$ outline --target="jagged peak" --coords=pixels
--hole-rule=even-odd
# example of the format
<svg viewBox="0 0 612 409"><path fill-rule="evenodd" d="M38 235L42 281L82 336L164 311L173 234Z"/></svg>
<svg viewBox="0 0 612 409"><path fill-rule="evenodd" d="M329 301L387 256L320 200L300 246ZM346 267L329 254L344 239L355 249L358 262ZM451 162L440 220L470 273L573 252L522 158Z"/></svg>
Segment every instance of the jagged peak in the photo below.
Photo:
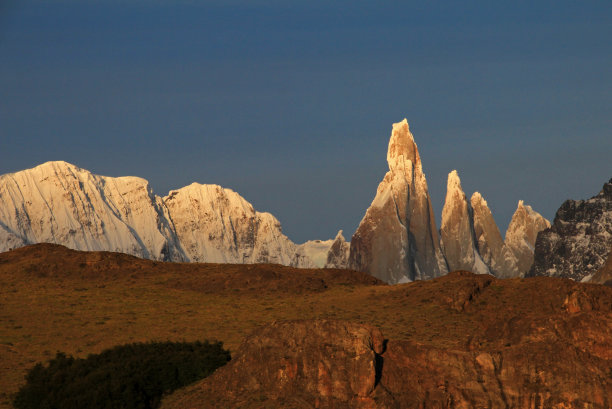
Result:
<svg viewBox="0 0 612 409"><path fill-rule="evenodd" d="M539 213L533 210L531 206L525 204L523 200L518 200L517 208L512 217L510 223L506 232L506 238L513 231L518 229L526 223L530 223L545 226L542 228L546 228L550 227L550 222ZM526 220L530 220L529 222Z"/></svg>
<svg viewBox="0 0 612 409"><path fill-rule="evenodd" d="M485 200L480 192L477 191L472 194L471 201L475 202L477 201L486 204L486 200Z"/></svg>
<svg viewBox="0 0 612 409"><path fill-rule="evenodd" d="M445 201L442 212L442 226L446 226L449 222L449 218L450 218L454 208L456 207L458 202L467 202L466 196L462 188L460 179L457 171L453 170L448 174L447 185L447 190L446 194Z"/></svg>
<svg viewBox="0 0 612 409"><path fill-rule="evenodd" d="M519 200L517 206L517 210L516 208L515 214L523 212L530 216L531 217L538 217L543 219L548 222L548 221L531 207L531 206L524 203L524 200Z"/></svg>
<svg viewBox="0 0 612 409"><path fill-rule="evenodd" d="M408 160L412 162L413 166L420 166L420 159L414 138L410 131L407 119L404 119L403 121L393 124L391 137L389 143L387 157L389 168L392 171L397 169L402 170L405 168L404 161Z"/></svg>
<svg viewBox="0 0 612 409"><path fill-rule="evenodd" d="M445 204L450 201L454 201L457 196L462 200L467 202L467 198L464 192L462 187L460 178L458 174L457 170L453 170L448 174L447 185L447 192L446 197Z"/></svg>
<svg viewBox="0 0 612 409"><path fill-rule="evenodd" d="M447 190L462 190L460 178L458 174L457 170L453 170L448 174L447 183Z"/></svg>
<svg viewBox="0 0 612 409"><path fill-rule="evenodd" d="M334 241L338 240L345 241L346 241L344 236L343 235L343 231L341 228L341 231L340 229L335 237Z"/></svg>

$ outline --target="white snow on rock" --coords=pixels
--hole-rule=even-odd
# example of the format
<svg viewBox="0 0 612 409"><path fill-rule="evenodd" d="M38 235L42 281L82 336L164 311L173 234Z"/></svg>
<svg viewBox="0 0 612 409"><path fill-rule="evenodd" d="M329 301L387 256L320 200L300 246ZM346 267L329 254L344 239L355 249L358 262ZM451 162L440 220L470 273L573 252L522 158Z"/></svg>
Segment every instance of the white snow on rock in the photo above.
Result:
<svg viewBox="0 0 612 409"><path fill-rule="evenodd" d="M298 247L282 233L280 222L270 214L255 211L250 203L234 192L216 185L194 184L171 192L164 198L154 195L146 180L136 177L100 177L66 162L57 161L46 163L31 169L0 176L0 252L29 244L45 242L61 244L76 250L121 252L155 260L233 263L275 263L305 267L315 266L308 255L301 256L297 254Z"/></svg>
<svg viewBox="0 0 612 409"><path fill-rule="evenodd" d="M550 222L538 213L533 210L530 206L524 204L523 200L519 200L516 210L512 218L505 235L505 244L512 252L517 260L517 265L518 275L522 277L529 271L534 259L534 248L537 236L539 232L550 227Z"/></svg>
<svg viewBox="0 0 612 409"><path fill-rule="evenodd" d="M349 268L369 273L378 278L389 283L396 283L437 277L447 272L447 265L440 248L438 235L426 181L418 151L406 119L393 125L387 156L389 170L379 185L374 199L353 236L350 245Z"/></svg>
<svg viewBox="0 0 612 409"><path fill-rule="evenodd" d="M482 258L489 268L492 274L501 278L506 278L515 277L519 275L516 258L510 249L505 245L498 227L494 219L486 201L479 192L475 192L472 196L470 202L473 212L473 227L478 251Z"/></svg>
<svg viewBox="0 0 612 409"><path fill-rule="evenodd" d="M57 161L46 163L31 169L0 176L0 223L15 239L11 242L0 241L0 249L5 251L13 246L15 240L28 244L46 242L62 244L77 250L102 250L122 252L156 260L185 260L184 255L178 246L171 224L167 220L165 211L158 197L154 196L146 180L134 177L117 178L98 176L66 162Z"/></svg>
<svg viewBox="0 0 612 409"><path fill-rule="evenodd" d="M197 262L234 263L271 263L291 265L298 247L283 234L279 221L270 214L255 211L252 205L235 192L217 185L203 185L194 183L183 188L171 191L168 196L163 198L163 202L175 227L177 236L188 259ZM310 268L313 264L306 259L299 261L296 265Z"/></svg>
<svg viewBox="0 0 612 409"><path fill-rule="evenodd" d="M350 243L346 241L343 235L343 231L341 229L337 234L330 247L326 259L325 268L340 268L344 269L348 267L348 263L350 250Z"/></svg>
<svg viewBox="0 0 612 409"><path fill-rule="evenodd" d="M329 251L334 242L333 238L329 240L310 240L297 246L296 257L300 258L309 259L312 263L314 267L321 268L325 267Z"/></svg>
<svg viewBox="0 0 612 409"><path fill-rule="evenodd" d="M491 273L489 269L479 254L475 237L473 215L472 209L461 186L460 180L456 170L454 170L448 175L447 186L447 192L445 202L442 213L441 233L441 245L447 260L449 271L462 270L466 270L474 273L483 274Z"/></svg>

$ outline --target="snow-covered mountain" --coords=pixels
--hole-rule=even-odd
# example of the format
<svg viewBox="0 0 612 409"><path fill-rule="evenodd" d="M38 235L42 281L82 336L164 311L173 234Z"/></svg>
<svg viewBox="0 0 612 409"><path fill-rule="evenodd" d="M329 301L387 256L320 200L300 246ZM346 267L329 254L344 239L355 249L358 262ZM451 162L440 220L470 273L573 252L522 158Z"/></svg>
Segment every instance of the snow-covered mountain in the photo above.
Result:
<svg viewBox="0 0 612 409"><path fill-rule="evenodd" d="M95 175L66 162L59 161L46 163L31 169L0 176L0 225L15 239L0 242L0 250L4 251L19 245L46 242L61 244L77 250L104 250L122 252L156 260L187 260L179 244L162 199L153 194L146 180L135 177L124 177L114 178Z"/></svg>
<svg viewBox="0 0 612 409"><path fill-rule="evenodd" d="M388 171L379 185L375 197L349 243L340 231L334 240L313 240L297 245L283 234L279 221L271 213L259 212L236 192L217 185L193 184L171 192L165 197L156 196L145 179L134 177L110 177L100 176L63 161L48 162L34 168L0 176L0 251L40 242L58 243L77 250L101 250L121 252L155 260L230 263L275 263L300 267L350 268L366 272L391 284L433 278L460 269L506 277L524 276L532 264L536 235L551 224L547 220L520 201L503 240L486 201L477 191L468 202L456 171L449 173L440 233L437 229L426 180L418 150L406 119L393 125L387 153Z"/></svg>
<svg viewBox="0 0 612 409"><path fill-rule="evenodd" d="M447 192L445 202L442 213L442 220L440 233L441 237L441 246L446 258L448 265L449 271L461 270L465 270L480 274L489 274L490 270L481 257L479 253L474 228L473 211L461 186L460 179L455 169L448 175L447 186Z"/></svg>
<svg viewBox="0 0 612 409"><path fill-rule="evenodd" d="M550 227L550 222L529 206L524 204L523 200L519 200L516 210L512 218L505 235L505 244L512 252L517 260L517 264L518 276L524 276L530 269L534 261L534 252L536 240L538 233Z"/></svg>
<svg viewBox="0 0 612 409"><path fill-rule="evenodd" d="M301 267L315 266L308 256L297 256L298 246L282 234L280 223L270 214L255 211L250 203L234 192L216 185L204 185L194 184L171 192L164 198L154 195L146 180L136 177L111 177L99 176L68 163L58 161L46 163L31 169L0 176L0 251L34 243L47 242L61 244L77 250L101 250L121 252L155 260L233 263L276 263Z"/></svg>
<svg viewBox="0 0 612 409"><path fill-rule="evenodd" d="M425 176L417 148L413 136L410 132L408 123L406 119L393 125L387 156L389 170L379 185L374 199L353 236L350 245L349 268L367 272L389 283L397 283L439 277L447 272L447 266L441 249Z"/></svg>

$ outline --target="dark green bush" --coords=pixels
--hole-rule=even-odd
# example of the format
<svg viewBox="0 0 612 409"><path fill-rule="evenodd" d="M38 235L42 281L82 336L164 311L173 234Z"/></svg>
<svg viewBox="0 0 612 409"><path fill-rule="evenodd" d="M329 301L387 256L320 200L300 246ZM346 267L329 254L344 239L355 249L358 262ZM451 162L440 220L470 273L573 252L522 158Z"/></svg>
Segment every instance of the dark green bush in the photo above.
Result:
<svg viewBox="0 0 612 409"><path fill-rule="evenodd" d="M85 359L76 359L61 352L45 366L39 363L29 371L26 377L27 382L19 391L14 401L14 406L19 409L153 409L158 407L163 395L207 376L230 360L230 352L223 349L222 342L211 343L206 342L184 343L160 342L131 344L115 347L95 355L90 355Z"/></svg>

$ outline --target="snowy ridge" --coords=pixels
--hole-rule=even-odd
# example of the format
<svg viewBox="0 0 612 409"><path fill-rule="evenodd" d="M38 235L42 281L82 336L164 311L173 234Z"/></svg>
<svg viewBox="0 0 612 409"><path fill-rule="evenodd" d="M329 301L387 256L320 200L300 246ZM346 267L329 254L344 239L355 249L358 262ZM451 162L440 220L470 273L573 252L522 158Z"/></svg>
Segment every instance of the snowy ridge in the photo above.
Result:
<svg viewBox="0 0 612 409"><path fill-rule="evenodd" d="M113 178L94 175L87 171L65 162L46 162L32 169L0 176L0 221L10 233L26 244L44 242L59 243L78 250L103 250L123 252L141 257L159 260L184 260L184 255L177 246L175 235L167 222L163 220L164 212L157 197L153 195L147 181L136 177ZM0 250L12 249L10 242L1 242Z"/></svg>
<svg viewBox="0 0 612 409"><path fill-rule="evenodd" d="M66 162L57 161L45 163L34 168L0 176L0 252L29 244L44 242L57 243L77 250L121 252L155 260L233 263L275 263L305 267L315 266L308 256L296 257L297 246L283 234L278 220L268 213L258 212L237 193L219 186L194 184L171 192L164 198L154 195L147 181L137 177L111 177L99 176Z"/></svg>
<svg viewBox="0 0 612 409"><path fill-rule="evenodd" d="M302 257L305 259L309 259L315 267L320 268L324 268L327 261L328 254L332 245L335 241L332 239L323 241L321 240L310 240L297 246L296 257Z"/></svg>

